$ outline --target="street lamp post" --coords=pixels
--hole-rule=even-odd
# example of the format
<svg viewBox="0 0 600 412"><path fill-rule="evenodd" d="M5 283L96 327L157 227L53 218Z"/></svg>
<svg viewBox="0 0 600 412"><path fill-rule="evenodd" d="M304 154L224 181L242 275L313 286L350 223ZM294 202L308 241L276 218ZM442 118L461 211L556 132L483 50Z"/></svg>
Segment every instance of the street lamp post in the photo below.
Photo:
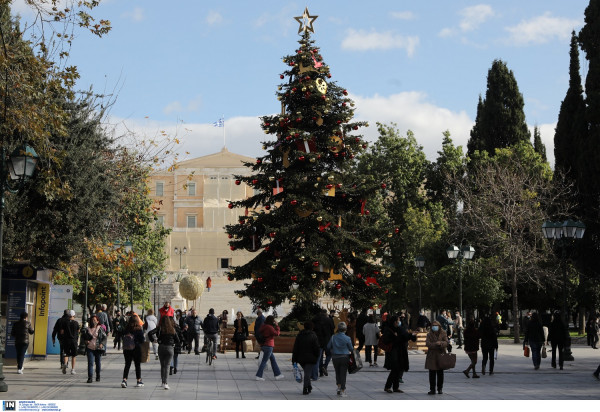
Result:
<svg viewBox="0 0 600 412"><path fill-rule="evenodd" d="M158 276L154 276L152 279L154 284L154 301L153 303L154 313L156 313L157 307L157 296L156 283L161 280L160 279Z"/></svg>
<svg viewBox="0 0 600 412"><path fill-rule="evenodd" d="M4 146L1 151L0 188L0 297L1 295L1 287L3 266L2 265L3 224L3 220L6 192L16 193L22 188L26 180L33 176L39 158L33 148L25 144L23 147L16 149L8 158ZM0 392L7 392L8 389L3 372L3 359L5 351L5 339L0 342Z"/></svg>
<svg viewBox="0 0 600 412"><path fill-rule="evenodd" d="M422 300L421 279L421 273L425 265L425 261L424 257L420 256L416 257L414 262L416 267L418 271L418 275L417 279L419 288L419 301L418 299L419 310L423 309L422 308Z"/></svg>
<svg viewBox="0 0 600 412"><path fill-rule="evenodd" d="M475 249L471 246L461 246L460 250L456 245L451 245L446 251L447 255L449 259L458 259L460 268L459 275L459 311L461 316L463 316L463 308L462 287L462 283L463 271L462 273L463 260L470 260L474 257Z"/></svg>
<svg viewBox="0 0 600 412"><path fill-rule="evenodd" d="M547 221L542 224L542 231L545 238L554 240L561 250L561 263L563 267L563 314L567 331L568 329L569 321L567 299L567 249L574 241L583 237L586 228L584 223L579 221L567 220L563 222L557 222ZM570 361L574 360L571 349L571 341L569 337L563 350L565 360Z"/></svg>
<svg viewBox="0 0 600 412"><path fill-rule="evenodd" d="M133 247L133 242L127 241L123 244L119 241L115 241L113 245L113 249L119 252L119 255L117 259L117 267L119 267L121 259L121 249L124 249L125 253L128 254L132 251ZM121 271L117 270L117 308L119 311L122 309L120 303L120 272Z"/></svg>
<svg viewBox="0 0 600 412"><path fill-rule="evenodd" d="M181 248L175 247L174 249L174 253L179 255L180 265L180 271L182 268L182 255L187 253L187 247L183 246L185 247Z"/></svg>

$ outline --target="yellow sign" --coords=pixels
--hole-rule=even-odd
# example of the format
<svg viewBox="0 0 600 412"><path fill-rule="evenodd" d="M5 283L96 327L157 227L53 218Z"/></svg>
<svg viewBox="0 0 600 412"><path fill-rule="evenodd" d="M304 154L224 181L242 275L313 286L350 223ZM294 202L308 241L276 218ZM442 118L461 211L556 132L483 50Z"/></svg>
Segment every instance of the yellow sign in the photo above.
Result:
<svg viewBox="0 0 600 412"><path fill-rule="evenodd" d="M343 280L343 278L341 274L334 274L334 271L332 267L329 272L329 276L328 280L330 281L335 280Z"/></svg>
<svg viewBox="0 0 600 412"><path fill-rule="evenodd" d="M37 294L35 310L36 313L34 330L35 330L34 346L33 353L35 355L46 355L48 323L49 297L50 284L40 283L37 286Z"/></svg>
<svg viewBox="0 0 600 412"><path fill-rule="evenodd" d="M27 266L23 268L22 273L23 277L27 278L31 278L32 277L34 273L34 269L30 266Z"/></svg>

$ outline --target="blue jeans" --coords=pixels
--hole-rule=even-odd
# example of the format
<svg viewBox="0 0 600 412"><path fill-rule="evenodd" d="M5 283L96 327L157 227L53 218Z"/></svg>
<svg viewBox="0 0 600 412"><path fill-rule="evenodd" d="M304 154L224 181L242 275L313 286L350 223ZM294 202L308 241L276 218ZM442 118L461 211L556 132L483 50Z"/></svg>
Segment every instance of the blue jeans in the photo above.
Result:
<svg viewBox="0 0 600 412"><path fill-rule="evenodd" d="M316 380L318 379L320 370L323 369L327 369L328 365L331 360L331 353L328 349L324 348L320 348L319 356L319 360L318 361L313 368L311 375L311 379ZM325 362L323 362L323 353L325 353Z"/></svg>
<svg viewBox="0 0 600 412"><path fill-rule="evenodd" d="M540 342L529 342L529 345L531 349L531 355L534 367L539 367L541 362L541 353L542 343Z"/></svg>
<svg viewBox="0 0 600 412"><path fill-rule="evenodd" d="M100 377L101 365L101 359L103 350L91 350L88 348L86 348L86 352L88 363L88 378L92 378L94 369L94 361L96 366L96 377Z"/></svg>
<svg viewBox="0 0 600 412"><path fill-rule="evenodd" d="M256 376L262 378L264 370L266 366L268 360L270 360L273 371L275 377L276 377L282 374L279 368L274 355L273 354L273 347L269 346L261 346L261 350L263 354L262 360L258 370Z"/></svg>

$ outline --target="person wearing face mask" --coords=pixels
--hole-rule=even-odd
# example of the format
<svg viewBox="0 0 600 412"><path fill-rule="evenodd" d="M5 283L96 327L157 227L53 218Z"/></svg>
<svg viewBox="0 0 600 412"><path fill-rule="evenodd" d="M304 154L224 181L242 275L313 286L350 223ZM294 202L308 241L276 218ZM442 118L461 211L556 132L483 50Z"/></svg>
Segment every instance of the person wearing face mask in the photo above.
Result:
<svg viewBox="0 0 600 412"><path fill-rule="evenodd" d="M445 354L448 344L448 338L446 332L442 330L440 322L436 320L432 324L431 331L427 333L426 341L426 345L428 349L426 357L425 368L429 370L429 378L430 388L429 395L435 395L436 385L437 387L438 394L442 394L444 378L444 371L439 366L439 358L444 352Z"/></svg>
<svg viewBox="0 0 600 412"><path fill-rule="evenodd" d="M386 353L384 367L390 371L384 389L385 392L391 393L395 392L402 393L404 392L398 388L403 372L409 371L409 365L407 345L409 340L416 341L416 335L409 333L406 327L402 322L403 318L393 315L390 319L389 324L384 333L383 337L384 343L392 343L392 349Z"/></svg>

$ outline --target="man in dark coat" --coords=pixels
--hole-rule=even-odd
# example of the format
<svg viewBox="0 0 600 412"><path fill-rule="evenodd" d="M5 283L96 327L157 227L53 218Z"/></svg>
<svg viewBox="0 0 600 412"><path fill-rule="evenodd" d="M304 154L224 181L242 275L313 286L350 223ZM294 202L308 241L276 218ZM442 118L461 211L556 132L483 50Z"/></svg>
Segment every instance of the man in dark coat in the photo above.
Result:
<svg viewBox="0 0 600 412"><path fill-rule="evenodd" d="M52 342L54 347L57 338L59 342L59 353L60 351L59 357L61 368L64 362L63 334L61 334L61 329L64 329L64 324L68 322L70 317L69 315L70 309L65 309L62 317L57 320L54 326L52 334Z"/></svg>
<svg viewBox="0 0 600 412"><path fill-rule="evenodd" d="M185 321L188 327L187 330L187 343L188 355L191 351L192 347L192 341L194 341L194 351L196 355L199 355L200 353L199 343L200 333L202 331L203 325L202 319L197 315L197 310L192 308L191 315L186 317Z"/></svg>
<svg viewBox="0 0 600 412"><path fill-rule="evenodd" d="M358 339L358 344L357 353L359 353L363 348L365 341L365 336L363 332L363 328L365 324L366 324L368 320L367 309L363 309L357 318L356 327L356 335Z"/></svg>
<svg viewBox="0 0 600 412"><path fill-rule="evenodd" d="M319 359L320 349L318 338L313 330L314 326L312 322L308 321L304 323L304 328L297 336L294 345L292 355L292 362L300 364L304 372L303 394L307 395L312 390L311 381L311 373Z"/></svg>
<svg viewBox="0 0 600 412"><path fill-rule="evenodd" d="M408 350L407 349L409 340L416 341L416 335L409 333L406 327L398 316L392 316L384 333L383 338L384 343L392 343L392 349L386 353L384 367L390 371L384 389L387 392L398 392L402 393L403 391L399 389L399 384L403 373L409 370Z"/></svg>
<svg viewBox="0 0 600 412"><path fill-rule="evenodd" d="M548 339L551 343L552 351L552 357L551 366L556 369L556 355L558 351L558 359L560 370L563 370L564 358L563 360L565 343L566 343L569 336L568 331L563 320L560 311L554 311L553 319L549 327Z"/></svg>
<svg viewBox="0 0 600 412"><path fill-rule="evenodd" d="M75 359L77 355L77 342L79 335L79 325L75 318L75 311L70 309L69 316L69 321L64 323L64 329L61 330L64 337L63 343L64 347L64 353L65 357L62 369L63 374L66 374L66 372L69 356L71 359L71 374L76 374L75 369Z"/></svg>
<svg viewBox="0 0 600 412"><path fill-rule="evenodd" d="M25 354L29 344L29 335L34 333L34 330L28 320L28 313L22 312L20 316L20 320L14 323L11 331L11 335L14 339L14 343L17 356L17 374L23 374L23 366Z"/></svg>
<svg viewBox="0 0 600 412"><path fill-rule="evenodd" d="M326 348L328 343L335 331L335 326L333 321L327 314L327 309L322 309L319 315L316 316L312 321L314 325L314 329L319 341L320 349L319 361L313 369L311 378L316 381L319 376L328 376L327 367L331 359L331 354L326 352ZM323 354L325 351L326 358L323 363Z"/></svg>
<svg viewBox="0 0 600 412"><path fill-rule="evenodd" d="M261 336L259 332L260 328L264 323L266 318L263 314L262 310L259 308L256 313L257 313L257 317L255 321L254 332L255 338L260 345L259 338L261 338ZM256 357L257 360L260 356L260 352Z"/></svg>

